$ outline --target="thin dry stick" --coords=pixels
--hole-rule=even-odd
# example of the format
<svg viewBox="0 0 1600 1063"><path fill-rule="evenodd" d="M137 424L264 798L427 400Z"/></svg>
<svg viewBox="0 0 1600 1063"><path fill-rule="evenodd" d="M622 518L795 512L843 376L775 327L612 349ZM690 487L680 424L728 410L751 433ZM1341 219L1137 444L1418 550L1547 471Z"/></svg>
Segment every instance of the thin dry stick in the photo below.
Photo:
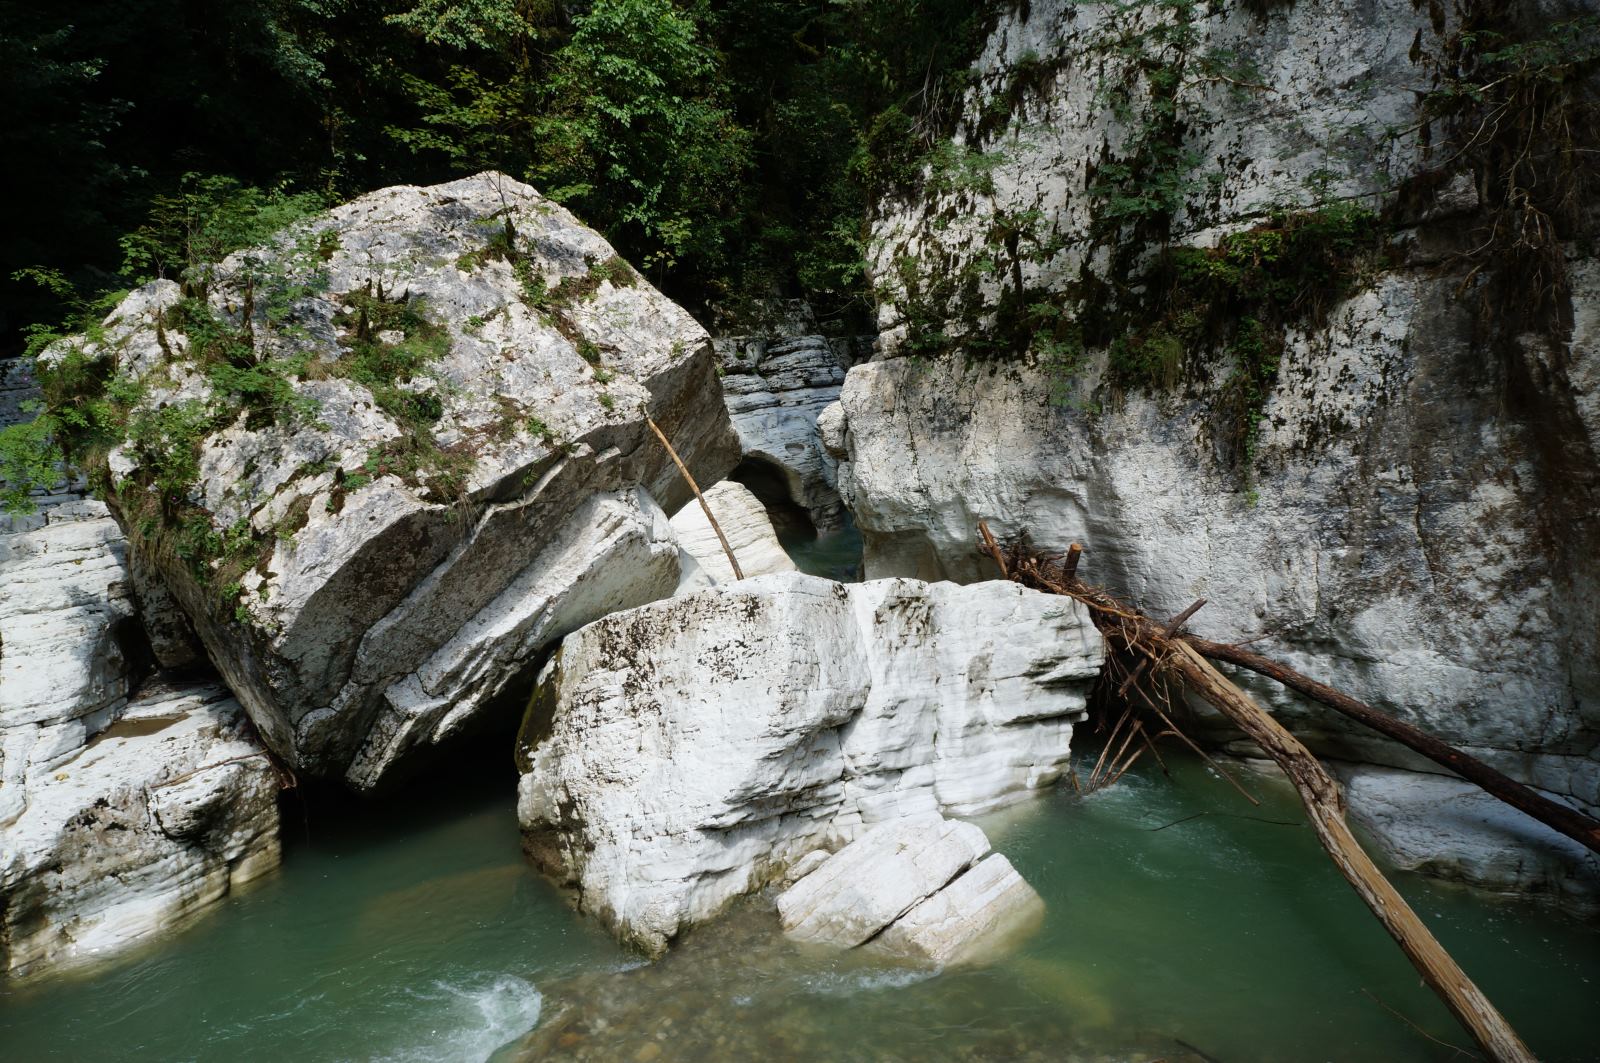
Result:
<svg viewBox="0 0 1600 1063"><path fill-rule="evenodd" d="M644 415L647 424L664 447L684 479L690 487L704 512L726 555L736 580L741 580L745 577L733 551L710 507L703 496L694 478L666 436L646 411Z"/></svg>

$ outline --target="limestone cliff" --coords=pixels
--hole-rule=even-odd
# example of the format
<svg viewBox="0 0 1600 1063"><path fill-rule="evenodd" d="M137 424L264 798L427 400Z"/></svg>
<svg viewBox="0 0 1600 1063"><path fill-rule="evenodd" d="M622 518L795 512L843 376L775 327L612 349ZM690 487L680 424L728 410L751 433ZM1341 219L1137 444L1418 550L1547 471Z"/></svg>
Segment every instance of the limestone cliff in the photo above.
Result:
<svg viewBox="0 0 1600 1063"><path fill-rule="evenodd" d="M974 547L978 519L1048 546L1086 543L1085 575L1161 615L1207 597L1193 628L1224 640L1268 634L1262 648L1580 805L1600 806L1600 484L1600 267L1587 250L1587 200L1538 208L1549 225L1542 245L1498 243L1523 171L1460 131L1470 116L1450 95L1493 61L1464 53L1462 28L1494 5L1300 1L1283 4L1023 4L999 20L976 67L951 139L935 152L918 185L881 201L872 241L884 352L851 372L821 423L844 497L865 537L867 576L974 579L986 572ZM1405 752L1263 687L1262 693L1325 753L1360 761L1420 768ZM1499 23L1508 34L1562 34L1574 10L1551 5ZM1587 68L1575 64L1550 106L1591 107Z"/></svg>

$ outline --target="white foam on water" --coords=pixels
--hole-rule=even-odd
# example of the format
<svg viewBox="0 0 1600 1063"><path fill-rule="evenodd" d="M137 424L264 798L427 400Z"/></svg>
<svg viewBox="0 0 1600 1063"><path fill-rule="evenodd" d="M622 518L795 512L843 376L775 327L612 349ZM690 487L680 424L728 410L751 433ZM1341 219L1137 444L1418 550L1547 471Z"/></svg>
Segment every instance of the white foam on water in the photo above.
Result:
<svg viewBox="0 0 1600 1063"><path fill-rule="evenodd" d="M490 980L475 980L462 985L438 981L428 990L416 991L418 1012L433 1012L423 1020L431 1028L421 1040L382 1058L389 1063L485 1063L497 1049L532 1029L538 1022L542 1008L542 995L532 983L512 975L499 975Z"/></svg>
<svg viewBox="0 0 1600 1063"><path fill-rule="evenodd" d="M831 972L806 978L803 983L805 991L830 996L851 996L859 993L906 987L936 977L940 972L939 968L897 968L883 970L846 972Z"/></svg>

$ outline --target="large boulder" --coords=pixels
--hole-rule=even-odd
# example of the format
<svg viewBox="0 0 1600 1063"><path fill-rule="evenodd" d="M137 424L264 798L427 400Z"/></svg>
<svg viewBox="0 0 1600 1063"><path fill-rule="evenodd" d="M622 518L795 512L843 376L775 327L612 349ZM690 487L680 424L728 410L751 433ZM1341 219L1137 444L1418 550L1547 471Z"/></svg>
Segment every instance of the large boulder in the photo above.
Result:
<svg viewBox="0 0 1600 1063"><path fill-rule="evenodd" d="M119 710L118 718L88 741L46 762L26 782L23 807L0 820L0 973L27 974L99 960L118 949L183 924L240 885L278 866L278 777L238 703L220 685L150 686Z"/></svg>
<svg viewBox="0 0 1600 1063"><path fill-rule="evenodd" d="M188 613L205 647L273 749L298 770L371 788L403 761L467 725L533 672L543 647L589 619L672 592L677 556L664 515L689 497L670 459L645 424L652 416L701 482L716 482L738 459L705 331L623 262L602 238L528 186L492 172L438 186L385 188L288 229L267 246L235 253L203 276L204 292L189 298L165 281L131 294L96 335L52 349L46 365L115 359L114 397L128 433L109 458L112 506L134 540L136 561L154 568Z"/></svg>
<svg viewBox="0 0 1600 1063"><path fill-rule="evenodd" d="M1084 715L1086 693L1103 660L1103 644L1082 606L1003 582L960 587L897 579L849 585L791 572L755 578L612 615L570 634L542 673L518 743L519 813L526 847L537 864L577 890L578 905L648 952L658 952L682 929L713 914L732 898L771 881L814 849L846 844L868 825L926 813L974 814L1017 801L1058 779L1067 763L1072 725Z"/></svg>

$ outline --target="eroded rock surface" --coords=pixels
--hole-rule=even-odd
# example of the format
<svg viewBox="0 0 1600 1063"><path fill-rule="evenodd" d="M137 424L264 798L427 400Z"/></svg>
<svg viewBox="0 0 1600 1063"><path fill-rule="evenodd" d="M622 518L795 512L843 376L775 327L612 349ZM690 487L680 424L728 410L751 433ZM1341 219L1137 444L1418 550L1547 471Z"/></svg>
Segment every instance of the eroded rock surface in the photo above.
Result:
<svg viewBox="0 0 1600 1063"><path fill-rule="evenodd" d="M759 499L744 486L734 481L723 481L703 491L704 495L745 577L795 570L795 566L779 541L771 520ZM671 518L671 526L680 546L717 583L731 582L734 576L725 551L699 502L695 500L689 502Z"/></svg>
<svg viewBox="0 0 1600 1063"><path fill-rule="evenodd" d="M993 853L908 911L886 929L874 945L893 954L914 958L941 966L987 960L997 955L1038 925L1044 914L1044 902L1003 854Z"/></svg>
<svg viewBox="0 0 1600 1063"><path fill-rule="evenodd" d="M852 948L874 937L914 906L939 891L988 852L990 844L981 828L935 815L913 817L872 827L778 897L777 909L784 932L795 939Z"/></svg>
<svg viewBox="0 0 1600 1063"><path fill-rule="evenodd" d="M238 886L278 866L278 779L240 706L220 685L167 687L152 685L120 710L118 718L84 744L48 761L36 762L24 788L22 807L0 817L0 973L23 974L102 959L116 950L181 924Z"/></svg>
<svg viewBox="0 0 1600 1063"><path fill-rule="evenodd" d="M707 918L734 897L778 878L787 865L818 848L844 845L868 825L928 813L974 814L1011 803L1061 777L1073 723L1083 717L1086 692L1103 659L1103 644L1081 606L1000 582L963 587L896 579L848 585L790 572L755 578L609 616L570 634L543 673L519 743L519 811L526 847L537 864L577 889L579 905L643 948L657 953L684 927Z"/></svg>
<svg viewBox="0 0 1600 1063"><path fill-rule="evenodd" d="M1137 118L1139 9L1037 2L1000 17L980 57L951 148L966 168L931 175L919 195L881 202L872 240L875 279L882 287L883 357L855 368L819 424L865 544L865 575L970 580L991 572L975 549L977 521L1051 549L1084 543L1083 576L1167 617L1205 596L1191 629L1225 641L1265 634L1260 650L1468 750L1516 777L1593 810L1600 806L1600 421L1599 266L1574 246L1546 324L1508 338L1495 325L1517 302L1462 265L1487 223L1474 174L1434 170L1405 197L1405 181L1441 161L1416 139L1415 77L1452 28L1453 13L1400 0L1370 4L1216 5L1194 12L1194 55L1230 53L1249 63L1262 90L1237 93L1212 78L1181 78L1174 105L1186 118L1181 147L1197 160L1157 241L1109 218L1106 196L1090 193L1109 159L1129 159L1141 131L1107 105L1104 86L1132 86ZM1131 384L1114 369L1112 346L1174 327L1136 299L1144 265L1171 245L1203 249L1286 211L1313 212L1353 200L1381 212L1385 248L1328 308L1287 325L1245 446L1237 426L1239 355L1167 334L1176 362L1169 386ZM1271 685L1244 681L1320 753L1395 767L1424 767L1408 752ZM1001 323L1000 306L1053 308L1088 336L1094 321L1126 314L1110 341L1035 345L1025 357L973 358ZM973 300L935 300L941 278L974 275ZM950 337L948 354L926 356L931 331ZM995 234L1020 230L1009 251ZM1129 48L1104 46L1126 30ZM1052 343L1073 332L1041 330Z"/></svg>
<svg viewBox="0 0 1600 1063"><path fill-rule="evenodd" d="M714 342L723 371L722 388L746 461L768 471L782 487L788 500L805 511L817 531L835 530L844 519L836 481L836 461L821 444L817 426L820 412L837 399L847 369L870 352L870 337L826 337L814 334L719 339Z"/></svg>
<svg viewBox="0 0 1600 1063"><path fill-rule="evenodd" d="M373 787L413 753L451 734L509 683L525 677L539 648L583 621L672 592L678 573L661 502L675 511L688 495L668 456L644 425L647 409L702 482L716 482L738 459L705 331L622 262L604 240L532 188L494 173L428 188L398 187L371 193L286 232L271 247L239 252L215 268L205 306L180 301L176 285L160 282L132 294L108 319L103 342L80 345L90 358L111 357L139 389L134 414L162 406L199 435L198 471L181 493L180 516L157 532L180 548L143 550L183 606L210 654L272 748L299 770ZM115 504L125 527L145 535L157 476L173 476L161 453L131 442L111 454ZM196 319L246 345L282 380L274 406L241 408Z"/></svg>
<svg viewBox="0 0 1600 1063"><path fill-rule="evenodd" d="M875 826L818 865L776 899L783 932L797 940L848 948L868 943L885 952L942 966L994 952L1043 912L1043 902L1001 854L989 852L990 844L981 828L934 815L914 817Z"/></svg>
<svg viewBox="0 0 1600 1063"><path fill-rule="evenodd" d="M1517 811L1468 782L1451 776L1363 765L1330 764L1344 786L1351 818L1370 832L1385 856L1397 866L1500 890L1541 895L1579 910L1593 910L1600 901L1600 859L1584 846Z"/></svg>

